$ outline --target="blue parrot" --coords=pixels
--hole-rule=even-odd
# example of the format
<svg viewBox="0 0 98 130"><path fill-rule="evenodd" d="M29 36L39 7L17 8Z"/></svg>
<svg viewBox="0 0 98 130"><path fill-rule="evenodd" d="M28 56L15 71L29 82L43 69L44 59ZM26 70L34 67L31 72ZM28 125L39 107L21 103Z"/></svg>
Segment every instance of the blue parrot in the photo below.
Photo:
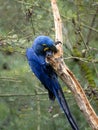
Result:
<svg viewBox="0 0 98 130"><path fill-rule="evenodd" d="M57 47L56 49L55 43L50 37L41 35L41 36L36 37L33 43L32 47L27 49L26 54L28 62L31 68L31 69L35 75L41 82L48 91L49 96L50 100L54 101L55 99L55 97L58 101L66 116L72 128L72 130L79 130L79 129L71 113L66 100L63 93L62 89L59 84L57 75L54 70L50 64L46 62L46 57L48 53L50 56L50 52L52 53L56 53L57 51Z"/></svg>

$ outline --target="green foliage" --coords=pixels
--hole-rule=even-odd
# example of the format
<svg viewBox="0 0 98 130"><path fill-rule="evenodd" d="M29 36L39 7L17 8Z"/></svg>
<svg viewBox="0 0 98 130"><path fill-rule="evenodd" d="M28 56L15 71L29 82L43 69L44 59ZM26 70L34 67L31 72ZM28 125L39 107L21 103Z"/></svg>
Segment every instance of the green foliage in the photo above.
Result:
<svg viewBox="0 0 98 130"><path fill-rule="evenodd" d="M36 36L41 35L48 35L54 39L55 32L54 31L54 25L53 18L50 1L42 0L0 0L0 130L45 130L43 129L52 130L71 130L69 123L60 109L58 104L55 100L54 104L54 108L52 113L48 113L48 107L50 106L50 102L46 91L42 85L34 75L31 71L25 57L25 52L27 47L31 46L32 42ZM74 73L82 85L86 90L87 95L90 100L92 105L98 114L98 101L98 71L97 73L98 67L98 48L97 44L98 36L98 18L96 17L92 27L91 22L96 12L97 6L97 0L85 0L81 1L75 0L76 1L70 0L65 1L63 0L57 0L63 24L64 50L64 54L65 62ZM83 115L80 111L75 102L73 96L64 83L60 80L60 83L63 89L71 110L81 130L90 130L90 129ZM91 34L88 33L91 32Z"/></svg>
<svg viewBox="0 0 98 130"><path fill-rule="evenodd" d="M1 101L0 104L0 124L2 124L2 123L6 118L6 117L9 113L9 109L7 105L6 103L5 105L5 103Z"/></svg>
<svg viewBox="0 0 98 130"><path fill-rule="evenodd" d="M80 68L88 82L89 85L87 86L91 87L91 89L96 87L95 80L94 82L93 72L91 70L91 68L90 68L88 63L81 61L79 61L77 60L80 66ZM73 56L81 58L83 58L83 57L82 53L77 49L79 48L74 47L73 52Z"/></svg>

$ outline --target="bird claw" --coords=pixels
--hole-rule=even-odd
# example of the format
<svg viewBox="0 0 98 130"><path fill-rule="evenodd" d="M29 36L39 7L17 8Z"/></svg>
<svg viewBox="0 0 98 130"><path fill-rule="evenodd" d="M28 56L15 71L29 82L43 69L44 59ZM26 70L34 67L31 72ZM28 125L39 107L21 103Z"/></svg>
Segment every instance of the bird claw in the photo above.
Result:
<svg viewBox="0 0 98 130"><path fill-rule="evenodd" d="M48 110L49 113L52 113L53 109L53 106L50 106Z"/></svg>

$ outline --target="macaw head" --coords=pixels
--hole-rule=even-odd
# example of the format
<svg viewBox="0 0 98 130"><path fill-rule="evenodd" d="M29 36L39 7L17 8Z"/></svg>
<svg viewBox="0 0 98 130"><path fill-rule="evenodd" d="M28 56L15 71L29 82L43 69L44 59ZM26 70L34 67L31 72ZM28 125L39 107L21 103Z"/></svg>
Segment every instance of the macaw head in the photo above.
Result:
<svg viewBox="0 0 98 130"><path fill-rule="evenodd" d="M57 47L56 49L55 43L50 37L46 36L38 36L37 39L36 37L32 46L33 50L38 54L41 55L46 54L47 51L51 51L55 53L57 52Z"/></svg>

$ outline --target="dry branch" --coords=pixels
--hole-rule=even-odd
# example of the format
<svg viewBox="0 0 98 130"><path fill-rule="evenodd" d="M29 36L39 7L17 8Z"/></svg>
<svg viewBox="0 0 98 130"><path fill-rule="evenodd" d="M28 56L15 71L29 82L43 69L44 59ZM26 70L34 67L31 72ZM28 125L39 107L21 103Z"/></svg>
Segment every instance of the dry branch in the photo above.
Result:
<svg viewBox="0 0 98 130"><path fill-rule="evenodd" d="M59 12L58 8L56 4L56 0L51 0L51 2L53 13L54 18L55 32L55 41L59 41L63 42L62 31L62 23Z"/></svg>
<svg viewBox="0 0 98 130"><path fill-rule="evenodd" d="M82 88L78 81L74 75L69 69L64 62L62 53L63 53L62 49L62 45L60 43L58 46L57 44L58 51L59 52L53 55L55 56L51 57L47 57L47 59L55 70L58 75L64 82L65 83L66 83L68 87L71 91L73 93L73 97L74 96L77 103L80 109L83 113L85 117L92 129L93 130L98 130L98 118L95 112L91 106L85 94L85 93ZM56 40L58 40L62 42L63 41L62 36L62 26L60 17L58 8L56 2L56 0L51 0L51 2L54 18L55 28Z"/></svg>

